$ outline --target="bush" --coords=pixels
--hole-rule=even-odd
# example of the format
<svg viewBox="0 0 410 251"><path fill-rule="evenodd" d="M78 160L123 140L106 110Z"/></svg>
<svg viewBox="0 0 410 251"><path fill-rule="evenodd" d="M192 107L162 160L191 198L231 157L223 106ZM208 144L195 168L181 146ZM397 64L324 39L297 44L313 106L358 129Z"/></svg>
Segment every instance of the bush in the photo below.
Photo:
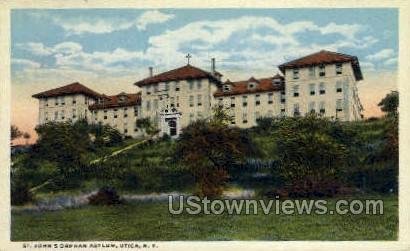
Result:
<svg viewBox="0 0 410 251"><path fill-rule="evenodd" d="M29 189L28 185L23 182L19 181L16 181L11 183L11 204L14 205L22 205L28 202L34 201L33 200L33 196Z"/></svg>
<svg viewBox="0 0 410 251"><path fill-rule="evenodd" d="M101 187L97 193L88 197L89 203L92 205L115 205L122 204L123 202L120 198L115 189L116 188L108 187Z"/></svg>

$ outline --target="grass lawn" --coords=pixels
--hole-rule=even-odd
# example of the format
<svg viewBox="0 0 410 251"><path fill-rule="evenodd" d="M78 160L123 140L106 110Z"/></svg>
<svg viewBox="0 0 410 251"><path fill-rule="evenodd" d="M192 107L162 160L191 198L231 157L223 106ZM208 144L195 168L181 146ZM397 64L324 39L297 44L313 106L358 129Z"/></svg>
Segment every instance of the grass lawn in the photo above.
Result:
<svg viewBox="0 0 410 251"><path fill-rule="evenodd" d="M12 222L11 237L12 241L25 241L56 240L66 241L73 240L79 241L94 240L396 240L398 228L398 203L397 196L383 196L375 198L384 200L384 215L277 215L273 213L269 215L260 214L256 215L169 215L167 202L150 202L112 207L89 207L51 212L12 212ZM335 199L329 200L334 204Z"/></svg>

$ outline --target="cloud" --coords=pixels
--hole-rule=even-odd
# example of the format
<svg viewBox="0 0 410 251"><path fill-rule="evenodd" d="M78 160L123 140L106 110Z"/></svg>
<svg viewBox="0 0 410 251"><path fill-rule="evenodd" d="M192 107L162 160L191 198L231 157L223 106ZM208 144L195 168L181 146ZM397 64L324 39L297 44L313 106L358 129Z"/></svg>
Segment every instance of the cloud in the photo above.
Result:
<svg viewBox="0 0 410 251"><path fill-rule="evenodd" d="M136 27L140 30L145 30L148 25L153 24L157 24L166 22L174 18L174 14L168 14L155 10L151 11L147 11L142 14L136 21Z"/></svg>
<svg viewBox="0 0 410 251"><path fill-rule="evenodd" d="M12 64L22 66L24 68L40 68L41 66L41 64L37 62L31 60L25 59L16 58L12 58L11 61Z"/></svg>
<svg viewBox="0 0 410 251"><path fill-rule="evenodd" d="M392 58L391 58L385 61L384 64L385 66L389 66L397 64L398 58L396 57Z"/></svg>
<svg viewBox="0 0 410 251"><path fill-rule="evenodd" d="M378 52L367 56L366 59L373 61L375 61L387 59L393 57L394 55L395 54L393 49L383 49Z"/></svg>
<svg viewBox="0 0 410 251"><path fill-rule="evenodd" d="M158 24L166 22L174 18L174 14L168 14L161 12L157 10L149 10L151 11L146 11L136 18L131 20L119 19L106 19L96 18L90 19L84 18L68 19L64 19L60 17L52 17L55 24L60 26L66 31L68 36L73 35L80 35L88 33L98 34L102 34L111 33L117 31L126 30L135 27L140 30L145 30L148 25L154 24Z"/></svg>
<svg viewBox="0 0 410 251"><path fill-rule="evenodd" d="M376 69L376 67L374 63L366 61L362 61L361 63L360 61L360 65L364 72L365 71L375 71Z"/></svg>
<svg viewBox="0 0 410 251"><path fill-rule="evenodd" d="M32 54L42 56L47 56L52 54L53 53L50 49L45 47L42 43L29 42L27 43L20 43L16 44L17 47L23 50L26 50L31 52Z"/></svg>

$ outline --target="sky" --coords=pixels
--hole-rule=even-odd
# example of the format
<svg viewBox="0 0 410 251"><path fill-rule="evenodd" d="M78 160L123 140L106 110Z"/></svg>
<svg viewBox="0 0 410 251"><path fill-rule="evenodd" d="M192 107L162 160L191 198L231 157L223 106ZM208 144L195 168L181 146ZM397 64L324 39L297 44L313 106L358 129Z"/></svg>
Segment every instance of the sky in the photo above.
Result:
<svg viewBox="0 0 410 251"><path fill-rule="evenodd" d="M12 123L33 135L31 141L35 140L34 128L37 122L38 110L38 101L30 97L35 93L78 81L99 92L113 95L122 91L137 92L137 88L132 83L148 76L148 67L152 65L155 74L185 65L187 52L192 55L191 64L209 71L211 58L216 58L216 68L224 75L224 79L237 80L247 79L251 76L257 77L269 77L279 72L277 66L287 61L324 49L357 56L365 79L358 83L359 95L365 108L364 116L381 116L377 103L387 93L397 88L398 26L398 9L360 9L64 9L55 10L27 9L13 10L11 14L11 41Z"/></svg>

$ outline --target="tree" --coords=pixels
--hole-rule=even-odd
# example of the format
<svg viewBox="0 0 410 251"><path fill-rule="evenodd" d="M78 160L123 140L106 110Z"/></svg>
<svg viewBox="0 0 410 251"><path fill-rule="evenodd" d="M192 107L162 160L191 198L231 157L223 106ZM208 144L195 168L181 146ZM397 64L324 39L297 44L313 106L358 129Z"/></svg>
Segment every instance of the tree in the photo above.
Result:
<svg viewBox="0 0 410 251"><path fill-rule="evenodd" d="M346 163L348 152L346 145L342 142L346 137L338 126L338 122L331 121L325 118L321 118L314 114L311 114L305 117L295 118L285 118L279 122L277 131L275 132L277 140L277 155L279 159L280 167L280 172L287 185L290 195L299 196L307 196L332 195L337 192L339 179L338 173Z"/></svg>
<svg viewBox="0 0 410 251"><path fill-rule="evenodd" d="M22 135L22 133L17 126L13 125L11 125L11 140L14 140L21 137Z"/></svg>
<svg viewBox="0 0 410 251"><path fill-rule="evenodd" d="M180 157L183 164L192 172L196 179L198 196L216 197L222 194L225 185L228 178L228 168L238 162L243 160L245 156L250 154L251 150L250 146L252 145L248 136L244 131L234 127L227 127L225 117L218 109L216 115L210 121L203 120L199 120L192 123L184 129L177 142L176 156Z"/></svg>
<svg viewBox="0 0 410 251"><path fill-rule="evenodd" d="M399 98L399 93L396 91L392 91L392 92L388 94L379 102L378 106L380 106L382 111L387 113L388 115L392 115L396 116L398 114Z"/></svg>
<svg viewBox="0 0 410 251"><path fill-rule="evenodd" d="M152 136L159 132L158 131L158 130L153 124L149 118L141 118L143 119L138 119L136 122L136 127L140 129L142 129L150 136Z"/></svg>
<svg viewBox="0 0 410 251"><path fill-rule="evenodd" d="M28 141L31 137L31 135L27 132L26 131L23 135L23 137L26 141L26 145L28 145Z"/></svg>

